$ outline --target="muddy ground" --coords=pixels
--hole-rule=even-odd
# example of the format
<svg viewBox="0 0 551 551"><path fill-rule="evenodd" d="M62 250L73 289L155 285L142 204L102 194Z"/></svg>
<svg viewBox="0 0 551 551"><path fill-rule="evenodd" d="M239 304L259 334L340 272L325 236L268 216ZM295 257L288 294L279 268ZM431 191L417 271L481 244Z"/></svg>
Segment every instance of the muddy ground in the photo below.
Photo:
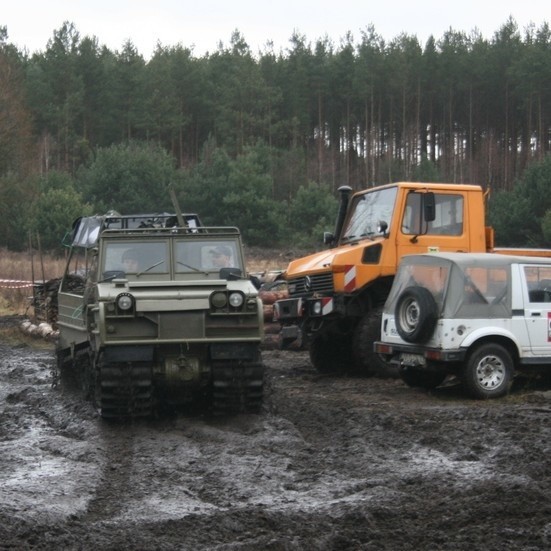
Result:
<svg viewBox="0 0 551 551"><path fill-rule="evenodd" d="M120 424L103 422L68 380L52 388L53 346L8 345L0 339L0 549L281 550L475 550L548 549L551 545L551 388L520 380L508 397L494 401L468 401L454 382L431 392L410 389L393 378L364 379L317 375L304 352L264 351L268 379L263 413L218 420L188 410L154 420Z"/></svg>

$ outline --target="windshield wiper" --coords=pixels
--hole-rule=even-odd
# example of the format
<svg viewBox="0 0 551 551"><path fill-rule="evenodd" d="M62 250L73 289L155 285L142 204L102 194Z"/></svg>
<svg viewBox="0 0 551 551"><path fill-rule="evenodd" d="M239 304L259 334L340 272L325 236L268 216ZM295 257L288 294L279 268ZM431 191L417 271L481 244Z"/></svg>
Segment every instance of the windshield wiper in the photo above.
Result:
<svg viewBox="0 0 551 551"><path fill-rule="evenodd" d="M159 265L165 262L163 261L165 260L161 260L156 263L153 264L144 270L141 271L137 273L136 274L137 277L145 273Z"/></svg>
<svg viewBox="0 0 551 551"><path fill-rule="evenodd" d="M191 265L189 265L180 261L177 261L177 264L185 267L193 271L207 275L209 272L205 270L202 270L198 268Z"/></svg>

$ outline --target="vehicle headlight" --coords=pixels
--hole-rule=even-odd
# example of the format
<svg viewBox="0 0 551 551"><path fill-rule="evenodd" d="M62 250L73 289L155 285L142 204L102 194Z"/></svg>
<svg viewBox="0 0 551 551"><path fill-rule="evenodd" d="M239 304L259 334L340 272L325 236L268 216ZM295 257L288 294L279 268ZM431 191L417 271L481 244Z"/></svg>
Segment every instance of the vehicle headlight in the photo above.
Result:
<svg viewBox="0 0 551 551"><path fill-rule="evenodd" d="M117 296L116 301L117 307L122 311L126 312L132 309L134 304L134 300L133 296L128 293L124 293Z"/></svg>
<svg viewBox="0 0 551 551"><path fill-rule="evenodd" d="M229 302L232 307L237 308L241 307L243 305L244 299L243 295L242 294L237 292L234 292L229 295Z"/></svg>
<svg viewBox="0 0 551 551"><path fill-rule="evenodd" d="M211 295L211 304L216 308L224 308L227 304L227 297L225 293L221 292L216 292Z"/></svg>
<svg viewBox="0 0 551 551"><path fill-rule="evenodd" d="M322 305L320 301L317 301L313 303L311 307L311 311L313 315L320 315L322 312Z"/></svg>

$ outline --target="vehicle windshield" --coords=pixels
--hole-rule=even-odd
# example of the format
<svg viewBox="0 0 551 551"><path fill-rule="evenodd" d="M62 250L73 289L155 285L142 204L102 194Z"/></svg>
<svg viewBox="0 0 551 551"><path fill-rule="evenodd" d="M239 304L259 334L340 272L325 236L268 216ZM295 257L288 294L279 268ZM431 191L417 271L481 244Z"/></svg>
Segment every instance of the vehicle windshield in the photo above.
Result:
<svg viewBox="0 0 551 551"><path fill-rule="evenodd" d="M168 244L166 240L159 240L142 242L131 240L133 241L115 242L109 242L104 245L103 268L104 277L109 277L112 273L123 272L127 274L156 273L166 273L169 271L168 254Z"/></svg>
<svg viewBox="0 0 551 551"><path fill-rule="evenodd" d="M103 249L102 278L107 280L128 275L169 274L173 273L184 274L196 273L200 274L219 273L222 268L228 268L233 273L238 272L245 274L239 243L235 240L210 238L200 239L173 238L164 240L160 239L144 241L134 240L117 240L106 242ZM173 265L171 269L171 258Z"/></svg>
<svg viewBox="0 0 551 551"><path fill-rule="evenodd" d="M221 268L235 268L244 273L240 255L235 241L225 240L212 240L202 239L200 240L186 240L176 241L175 246L175 272L179 273L194 272L219 272Z"/></svg>
<svg viewBox="0 0 551 551"><path fill-rule="evenodd" d="M343 234L343 240L350 240L374 236L379 233L378 228L380 222L383 221L390 227L397 193L397 186L366 193L355 197L351 206L351 213L345 230Z"/></svg>

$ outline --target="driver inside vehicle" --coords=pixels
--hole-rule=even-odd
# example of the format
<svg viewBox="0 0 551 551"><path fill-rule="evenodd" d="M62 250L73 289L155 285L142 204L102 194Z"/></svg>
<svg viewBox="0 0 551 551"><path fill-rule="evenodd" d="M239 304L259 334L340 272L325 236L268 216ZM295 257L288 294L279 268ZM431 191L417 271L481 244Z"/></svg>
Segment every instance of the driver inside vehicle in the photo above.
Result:
<svg viewBox="0 0 551 551"><path fill-rule="evenodd" d="M217 268L232 267L231 252L230 247L223 245L219 245L210 250L211 259L212 261L213 267Z"/></svg>
<svg viewBox="0 0 551 551"><path fill-rule="evenodd" d="M130 273L136 273L139 269L139 255L137 249L127 249L123 254L121 259L123 267L125 272Z"/></svg>

